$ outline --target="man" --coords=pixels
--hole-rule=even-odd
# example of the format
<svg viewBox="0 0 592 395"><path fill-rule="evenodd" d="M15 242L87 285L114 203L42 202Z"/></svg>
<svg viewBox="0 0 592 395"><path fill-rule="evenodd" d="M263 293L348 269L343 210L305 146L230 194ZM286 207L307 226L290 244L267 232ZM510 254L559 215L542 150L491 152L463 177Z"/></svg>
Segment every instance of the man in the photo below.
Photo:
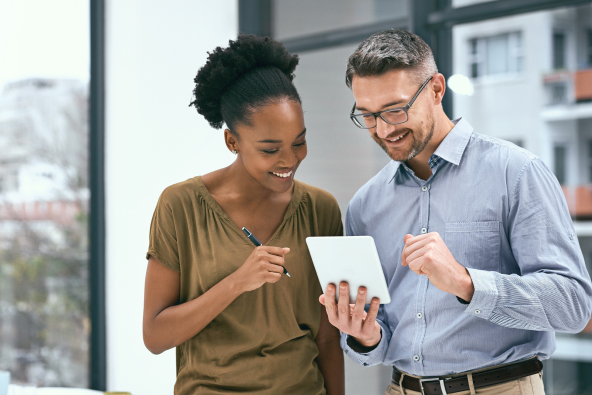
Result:
<svg viewBox="0 0 592 395"><path fill-rule="evenodd" d="M590 319L592 307L592 287L564 197L556 178L536 156L507 142L475 133L465 119L450 120L443 111L441 103L445 92L445 79L438 71L430 48L416 35L402 30L388 30L374 35L363 42L348 60L346 80L356 99L350 118L360 128L365 129L393 160L355 194L348 208L346 224L347 235L371 235L375 240L392 300L390 304L380 306L376 298L364 311L365 289L360 288L356 304L349 307L347 283L340 283L337 304L335 286L330 284L321 300L326 307L330 322L342 331L342 347L353 360L365 366L381 363L393 366L393 377L386 394L476 394L544 394L540 360L549 358L555 348L555 331L575 333L581 331Z"/></svg>

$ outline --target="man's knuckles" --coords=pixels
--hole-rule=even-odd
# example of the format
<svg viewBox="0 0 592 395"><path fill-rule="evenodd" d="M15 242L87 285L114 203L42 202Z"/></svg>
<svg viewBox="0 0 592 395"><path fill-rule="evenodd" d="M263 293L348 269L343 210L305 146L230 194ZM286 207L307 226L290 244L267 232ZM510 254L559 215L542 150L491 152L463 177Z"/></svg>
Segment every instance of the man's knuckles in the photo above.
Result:
<svg viewBox="0 0 592 395"><path fill-rule="evenodd" d="M351 314L352 316L352 318L358 320L362 320L364 317L364 312L361 312L355 311Z"/></svg>

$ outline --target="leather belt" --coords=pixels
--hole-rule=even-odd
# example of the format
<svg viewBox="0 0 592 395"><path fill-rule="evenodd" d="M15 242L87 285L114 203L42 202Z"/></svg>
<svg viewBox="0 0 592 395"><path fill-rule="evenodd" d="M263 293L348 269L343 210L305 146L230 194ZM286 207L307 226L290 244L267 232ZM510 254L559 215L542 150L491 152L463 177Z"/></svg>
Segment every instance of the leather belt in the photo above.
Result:
<svg viewBox="0 0 592 395"><path fill-rule="evenodd" d="M480 372L472 373L474 388L477 389L499 384L515 380L541 372L543 367L542 362L537 358L532 358L525 361L504 365ZM402 384L404 388L418 392L420 392L425 395L445 395L468 390L470 390L467 375L452 377L417 378L405 375ZM401 374L396 368L393 368L392 380L394 384L399 385Z"/></svg>

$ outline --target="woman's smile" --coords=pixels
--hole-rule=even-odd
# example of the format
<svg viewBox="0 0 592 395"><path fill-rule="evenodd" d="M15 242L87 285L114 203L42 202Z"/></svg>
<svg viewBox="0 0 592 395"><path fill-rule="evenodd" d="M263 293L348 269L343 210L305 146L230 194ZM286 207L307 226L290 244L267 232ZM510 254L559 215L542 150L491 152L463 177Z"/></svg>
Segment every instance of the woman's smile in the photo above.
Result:
<svg viewBox="0 0 592 395"><path fill-rule="evenodd" d="M296 166L292 167L292 168L275 172L273 171L268 173L274 176L272 177L278 181L283 182L292 181Z"/></svg>

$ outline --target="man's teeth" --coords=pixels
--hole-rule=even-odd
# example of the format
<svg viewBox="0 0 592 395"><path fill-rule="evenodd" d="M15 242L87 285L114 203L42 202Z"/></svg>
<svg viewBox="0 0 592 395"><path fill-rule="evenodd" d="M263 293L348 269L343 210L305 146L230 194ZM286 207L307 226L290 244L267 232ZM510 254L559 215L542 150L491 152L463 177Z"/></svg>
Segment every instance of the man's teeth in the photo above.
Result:
<svg viewBox="0 0 592 395"><path fill-rule="evenodd" d="M392 139L388 139L388 141L394 142L399 140L403 138L408 132L396 138Z"/></svg>
<svg viewBox="0 0 592 395"><path fill-rule="evenodd" d="M279 177L286 178L290 176L291 176L293 171L291 171L287 173L280 173L272 172L272 174Z"/></svg>

